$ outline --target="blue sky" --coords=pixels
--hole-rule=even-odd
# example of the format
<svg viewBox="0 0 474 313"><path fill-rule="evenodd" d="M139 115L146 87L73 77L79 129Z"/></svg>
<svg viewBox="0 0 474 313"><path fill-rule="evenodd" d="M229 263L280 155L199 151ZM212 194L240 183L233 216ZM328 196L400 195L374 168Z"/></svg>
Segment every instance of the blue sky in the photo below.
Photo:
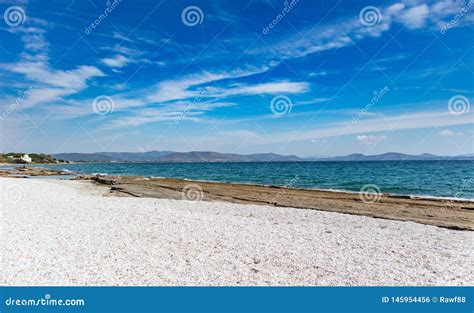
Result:
<svg viewBox="0 0 474 313"><path fill-rule="evenodd" d="M474 85L474 2L437 0L373 1L246 0L238 1L10 1L0 0L0 11L4 13L0 25L0 98L1 150L51 153L70 152L169 150L178 151L207 150L238 153L271 152L304 156L325 156L355 153L375 154L391 151L417 154L425 152L446 155L474 153Z"/></svg>

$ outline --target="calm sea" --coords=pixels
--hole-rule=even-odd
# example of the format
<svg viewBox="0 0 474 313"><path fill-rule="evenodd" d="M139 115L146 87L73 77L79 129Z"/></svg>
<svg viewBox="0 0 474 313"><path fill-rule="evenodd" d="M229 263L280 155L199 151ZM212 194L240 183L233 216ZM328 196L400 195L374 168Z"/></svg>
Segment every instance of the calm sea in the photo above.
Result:
<svg viewBox="0 0 474 313"><path fill-rule="evenodd" d="M65 169L76 172L89 174L100 173L111 175L123 175L177 178L208 181L245 183L267 185L286 186L296 188L307 188L358 191L366 184L376 184L383 193L474 199L474 161L389 161L387 162L293 162L271 163L102 163L49 165L48 167Z"/></svg>

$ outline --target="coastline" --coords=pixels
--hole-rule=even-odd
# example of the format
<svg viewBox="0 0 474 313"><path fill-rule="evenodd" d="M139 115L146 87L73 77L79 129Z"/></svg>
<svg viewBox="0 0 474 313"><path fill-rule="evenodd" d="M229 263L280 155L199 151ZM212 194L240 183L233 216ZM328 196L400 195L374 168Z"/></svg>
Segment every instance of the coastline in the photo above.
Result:
<svg viewBox="0 0 474 313"><path fill-rule="evenodd" d="M458 231L410 222L314 210L303 210L290 207L234 203L217 201L188 201L168 199L110 196L109 188L115 185L94 185L92 181L75 181L37 178L33 179L0 177L3 198L2 215L5 219L0 255L4 255L2 285L45 285L154 286L341 286L382 285L403 286L472 285L472 242L474 233L470 231Z"/></svg>
<svg viewBox="0 0 474 313"><path fill-rule="evenodd" d="M132 174L110 173L106 171L88 172L77 171L74 169L60 168L61 165L100 164L116 164L120 165L141 164L184 164L191 163L199 164L207 162L157 162L159 163L139 162L70 162L72 163L54 164L53 167L41 167L41 165L52 165L50 164L34 164L34 168L40 168L46 170L61 172L66 172L81 176L94 176L125 177L135 177L155 179L176 179L194 182L215 183L238 185L263 186L266 187L286 187L287 183L271 184L258 183L235 180L223 180L201 179L167 176L145 175L140 174L136 175ZM389 192L384 192L383 194L393 197L420 199L432 199L444 201L453 201L457 202L461 201L470 202L474 202L474 195L469 197L429 194L425 193ZM336 192L356 194L360 195L362 193L358 188L357 190L338 187L337 188L327 187L316 187L292 186L289 188L312 191L312 190L328 192ZM404 161L389 160L391 161L356 161L359 162L373 162L377 163L384 162L406 162ZM440 160L417 160L411 161L407 162L437 162ZM237 163L241 164L254 163L267 163L265 162L227 162L232 164ZM271 163L293 163L281 161ZM351 161L329 161L331 162L353 162ZM460 162L456 160L443 160L447 161ZM473 160L463 160L462 161L470 162ZM323 163L327 161L315 162L317 163ZM309 163L316 161L306 161ZM474 179L471 179L472 183L474 183ZM220 164L222 162L214 162Z"/></svg>
<svg viewBox="0 0 474 313"><path fill-rule="evenodd" d="M337 192L324 190L296 189L283 187L209 182L163 178L126 177L110 176L100 177L85 176L77 178L91 180L100 185L109 186L113 195L167 199L187 199L183 192L189 185L202 192L202 200L246 204L270 205L276 207L287 207L334 212L405 221L413 221L418 223L460 230L474 230L474 201L442 200L438 199L388 195L382 194L375 202L364 202L359 193Z"/></svg>
<svg viewBox="0 0 474 313"><path fill-rule="evenodd" d="M222 182L223 181L193 179L164 177L158 176L127 176L110 175L106 173L96 173L98 174L84 175L79 175L87 178L93 176L116 177L133 177L145 179L165 179L163 180L172 179L200 183L212 183L230 185L239 185L260 187L289 189L307 191L309 192L314 191L326 192L341 193L359 195L363 194L363 192L351 190L326 188L314 188L292 187L288 187L280 185L259 184L234 181ZM388 193L382 193L385 195L394 198L412 199L429 200L435 200L451 202L474 202L473 198L452 197L444 196L437 196L417 194Z"/></svg>
<svg viewBox="0 0 474 313"><path fill-rule="evenodd" d="M474 201L467 199L455 199L384 194L374 195L368 195L369 199L364 199L364 194L353 192L330 190L293 188L248 184L215 182L168 178L151 178L139 176L101 176L79 175L71 179L94 182L98 186L109 188L108 195L114 196L182 200L189 200L185 191L191 187L192 196L204 201L259 205L266 205L274 207L290 207L298 209L315 210L365 216L392 220L409 221L456 230L474 230ZM70 179L71 172L67 171L46 169L37 167L27 167L10 170L0 170L0 176L7 176L19 178L49 176L53 178L67 177Z"/></svg>

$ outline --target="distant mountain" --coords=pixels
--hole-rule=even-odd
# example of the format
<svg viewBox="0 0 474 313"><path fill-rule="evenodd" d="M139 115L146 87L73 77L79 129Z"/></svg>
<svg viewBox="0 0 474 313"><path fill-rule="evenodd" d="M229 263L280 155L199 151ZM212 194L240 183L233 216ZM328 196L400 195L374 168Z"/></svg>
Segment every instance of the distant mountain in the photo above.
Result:
<svg viewBox="0 0 474 313"><path fill-rule="evenodd" d="M297 161L303 161L305 160L294 155L286 156L270 153L245 155L204 151L181 152L161 151L151 151L142 153L118 152L83 153L64 153L52 155L54 158L74 162L175 162L179 163L188 162L274 162Z"/></svg>
<svg viewBox="0 0 474 313"><path fill-rule="evenodd" d="M151 151L142 153L124 152L109 152L87 153L62 153L53 155L54 158L68 161L79 162L151 162L159 158L172 153L174 153L170 151Z"/></svg>
<svg viewBox="0 0 474 313"><path fill-rule="evenodd" d="M326 158L312 158L308 160L313 161L404 161L427 160L474 160L474 156L470 155L451 156L438 156L431 154L426 153L418 155L412 155L400 153L390 152L382 154L375 155L351 154L346 156L342 156Z"/></svg>
<svg viewBox="0 0 474 313"><path fill-rule="evenodd" d="M301 158L292 154L288 156L271 153L266 153L245 155L228 153L221 153L209 151L176 152L168 151L150 151L148 152L109 152L87 153L64 153L52 155L56 159L77 162L158 162L174 162L178 163L193 162L289 162L316 161L320 162L327 161L402 161L425 160L474 160L474 155L446 156L438 156L431 154L412 155L392 152L375 155L351 154L346 156Z"/></svg>
<svg viewBox="0 0 474 313"><path fill-rule="evenodd" d="M164 156L175 153L171 151L150 151L148 152L139 153L127 152L103 152L98 154L110 157L115 160L119 161L134 162L151 162Z"/></svg>
<svg viewBox="0 0 474 313"><path fill-rule="evenodd" d="M110 156L98 153L61 153L59 154L54 154L52 155L55 159L67 161L78 162L111 162L116 160Z"/></svg>

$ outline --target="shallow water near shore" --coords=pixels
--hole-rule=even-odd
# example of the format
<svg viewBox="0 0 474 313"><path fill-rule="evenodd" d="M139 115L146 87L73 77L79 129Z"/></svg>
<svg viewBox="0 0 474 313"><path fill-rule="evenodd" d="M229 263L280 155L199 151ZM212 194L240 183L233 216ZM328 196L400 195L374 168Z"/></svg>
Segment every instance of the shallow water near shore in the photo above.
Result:
<svg viewBox="0 0 474 313"><path fill-rule="evenodd" d="M37 166L59 169L66 169L74 172L88 174L97 174L175 178L195 180L282 186L292 188L325 189L352 191L358 192L365 184L376 184L383 193L474 199L474 161L388 161L386 162L285 162L263 163L89 163L42 165Z"/></svg>

